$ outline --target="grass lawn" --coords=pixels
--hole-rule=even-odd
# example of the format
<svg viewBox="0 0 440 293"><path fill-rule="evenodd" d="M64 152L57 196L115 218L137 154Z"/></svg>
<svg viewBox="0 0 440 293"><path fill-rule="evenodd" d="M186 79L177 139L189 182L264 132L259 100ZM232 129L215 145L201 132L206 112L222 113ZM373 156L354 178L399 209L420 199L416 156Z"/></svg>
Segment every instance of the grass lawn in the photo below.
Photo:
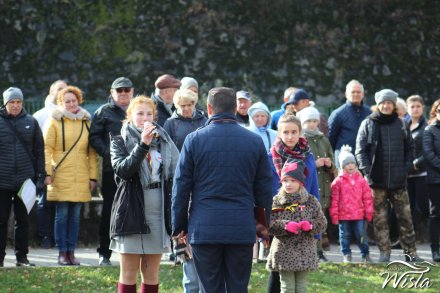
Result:
<svg viewBox="0 0 440 293"><path fill-rule="evenodd" d="M0 292L18 292L22 293L31 292L116 292L116 287L119 271L119 267L48 267L22 268L0 268ZM386 277L379 275L385 271L389 271L390 273L399 272L399 276L410 269L407 267L394 265L388 268L383 265L345 264L323 264L318 271L309 274L308 292L357 292L411 292L418 291L422 289L392 289L393 279L385 289L381 288ZM182 292L181 284L182 270L181 266L162 265L160 273L160 292ZM265 268L264 264L254 264L248 292L266 292L268 273ZM440 292L440 267L423 266L429 267L430 271L424 274L419 282L419 287L425 278L429 279L431 287L421 291L426 292ZM414 278L414 282L421 275L407 275Z"/></svg>

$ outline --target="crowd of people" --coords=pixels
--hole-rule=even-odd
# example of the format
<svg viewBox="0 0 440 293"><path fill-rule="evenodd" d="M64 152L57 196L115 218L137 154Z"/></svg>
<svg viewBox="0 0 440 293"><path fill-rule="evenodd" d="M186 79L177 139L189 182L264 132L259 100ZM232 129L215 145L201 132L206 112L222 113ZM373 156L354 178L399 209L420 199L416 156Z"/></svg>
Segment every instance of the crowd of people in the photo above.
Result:
<svg viewBox="0 0 440 293"><path fill-rule="evenodd" d="M38 233L43 248L57 247L59 265L80 265L75 255L83 203L90 201L92 192L99 186L103 201L99 232L98 265L108 266L113 251L120 255L119 292L136 292L136 281L140 271L142 292L158 292L160 262L163 254L173 250L184 266L182 285L185 292L246 292L254 258L264 261L269 271L268 292L305 292L307 285L307 271L318 269L318 263L328 261L324 253L329 246L329 230L338 229L342 262L352 262L350 243L353 234L364 262L389 263L391 254L390 223L396 222L399 240L406 262L422 262L417 253L414 221L421 219L427 222L433 262L439 262L440 202L440 99L434 102L427 118L424 114L425 101L420 95L413 95L404 100L390 88L375 92L375 105L370 108L364 102L364 87L358 80L350 80L345 89L346 103L334 110L328 118L321 113L305 89L290 87L285 90L281 109L270 112L268 106L251 95L249 91L222 87L210 89L205 108L199 101L199 83L192 77L177 78L167 73L157 78L152 96L134 95L135 87L128 77L118 77L111 85L108 101L92 114L80 106L85 101L81 89L62 80L55 81L51 86L43 108L32 116L23 108L23 92L13 86L3 92L3 106L0 110L0 151L3 155L0 175L0 267L4 262L10 209L15 208L14 242L17 266L35 266L28 259L28 212L17 194L26 179L32 179L36 186ZM255 207L264 208L271 245L268 251L256 229ZM367 225L374 227L374 238L381 255L375 261L369 254ZM102 166L98 168L97 154L102 158Z"/></svg>

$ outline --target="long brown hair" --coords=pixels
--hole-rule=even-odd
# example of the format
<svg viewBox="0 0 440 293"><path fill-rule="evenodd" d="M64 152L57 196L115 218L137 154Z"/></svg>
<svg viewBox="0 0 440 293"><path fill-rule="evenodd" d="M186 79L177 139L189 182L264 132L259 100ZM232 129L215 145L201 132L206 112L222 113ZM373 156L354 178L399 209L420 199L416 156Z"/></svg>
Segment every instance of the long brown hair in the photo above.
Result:
<svg viewBox="0 0 440 293"><path fill-rule="evenodd" d="M440 99L439 99L435 101L432 106L429 117L429 124L430 124L435 121L437 120L436 112L440 107L439 108L440 103Z"/></svg>

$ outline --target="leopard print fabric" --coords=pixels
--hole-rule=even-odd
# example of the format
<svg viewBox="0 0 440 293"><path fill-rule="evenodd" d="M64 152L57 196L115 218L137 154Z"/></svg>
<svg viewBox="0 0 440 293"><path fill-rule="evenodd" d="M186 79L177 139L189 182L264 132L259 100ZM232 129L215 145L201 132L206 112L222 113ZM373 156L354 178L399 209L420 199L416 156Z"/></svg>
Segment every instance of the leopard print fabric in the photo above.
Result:
<svg viewBox="0 0 440 293"><path fill-rule="evenodd" d="M297 194L287 194L281 189L279 193L274 197L273 202L269 231L275 236L271 245L266 268L271 271L301 271L316 270L318 267L318 262L316 244L317 240L313 235L323 233L327 226L327 221L322 211L321 206L314 196L310 194L302 187ZM307 232L301 232L297 235L286 231L284 228L289 221L294 221L298 222L304 220L311 222L313 226L312 230ZM291 207L288 209L284 208Z"/></svg>

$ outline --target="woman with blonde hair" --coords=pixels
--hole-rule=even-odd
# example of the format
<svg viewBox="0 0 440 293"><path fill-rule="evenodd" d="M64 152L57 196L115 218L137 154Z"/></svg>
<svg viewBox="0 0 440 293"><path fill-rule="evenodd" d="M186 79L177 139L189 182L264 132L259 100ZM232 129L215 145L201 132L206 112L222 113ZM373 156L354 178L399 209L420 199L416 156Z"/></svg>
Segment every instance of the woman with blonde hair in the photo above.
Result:
<svg viewBox="0 0 440 293"><path fill-rule="evenodd" d="M198 98L197 94L190 89L181 89L176 91L173 97L173 102L177 110L167 120L164 125L164 130L168 133L178 149L181 150L184 141L187 135L205 124L207 119L200 110L196 109Z"/></svg>
<svg viewBox="0 0 440 293"><path fill-rule="evenodd" d="M130 103L127 110L127 118L124 122L121 131L121 136L113 137L110 148L112 165L115 172L118 188L113 205L110 225L111 249L116 252L120 253L120 274L118 286L118 292L136 292L136 284L137 276L140 269L142 279L141 292L158 292L159 282L159 270L162 254L169 251L170 246L169 237L171 233L170 219L171 193L171 184L179 153L169 135L155 121L157 111L153 100L145 96L137 96ZM130 194L120 192L126 182L137 184L138 189L132 189Z"/></svg>
<svg viewBox="0 0 440 293"><path fill-rule="evenodd" d="M47 200L55 202L55 225L54 230L56 246L59 250L58 264L63 265L80 265L79 261L75 257L74 252L77 242L80 224L80 214L83 203L91 201L91 191L96 187L97 171L96 151L89 145L88 132L90 125L90 114L84 109L79 106L83 101L82 91L76 86L69 86L59 92L57 96L57 108L53 111L49 125L44 133L45 147L45 166L47 175L44 183L48 185L47 192Z"/></svg>

